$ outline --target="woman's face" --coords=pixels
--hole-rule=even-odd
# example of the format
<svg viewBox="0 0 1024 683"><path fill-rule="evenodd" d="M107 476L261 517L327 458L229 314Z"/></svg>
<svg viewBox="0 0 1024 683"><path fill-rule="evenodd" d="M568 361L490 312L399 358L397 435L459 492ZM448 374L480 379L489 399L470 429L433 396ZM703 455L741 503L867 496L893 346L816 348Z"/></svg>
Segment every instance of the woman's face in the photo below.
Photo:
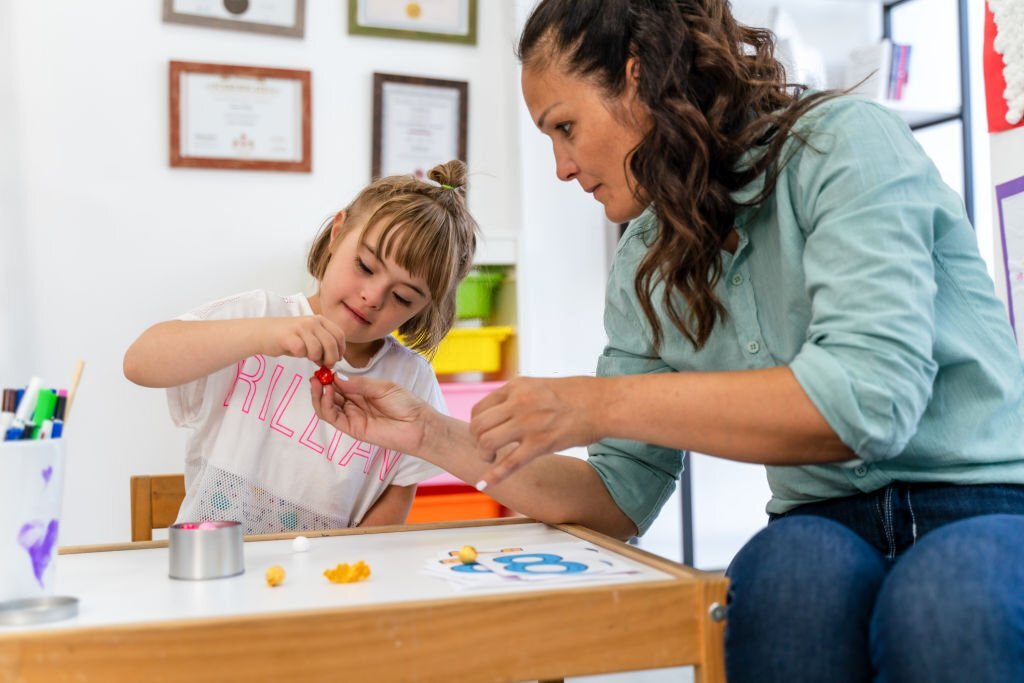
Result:
<svg viewBox="0 0 1024 683"><path fill-rule="evenodd" d="M556 165L556 174L563 181L576 180L586 192L591 193L604 207L608 219L621 224L640 215L650 202L642 188L639 200L634 195L635 179L628 169L627 158L640 141L649 126L645 108L635 99L636 89L635 77L627 77L627 86L623 94L610 101L594 83L566 73L560 65L560 60L548 60L550 64L543 67L523 67L522 86L525 101L532 119L541 131L551 138ZM631 59L628 68L632 72L634 63Z"/></svg>

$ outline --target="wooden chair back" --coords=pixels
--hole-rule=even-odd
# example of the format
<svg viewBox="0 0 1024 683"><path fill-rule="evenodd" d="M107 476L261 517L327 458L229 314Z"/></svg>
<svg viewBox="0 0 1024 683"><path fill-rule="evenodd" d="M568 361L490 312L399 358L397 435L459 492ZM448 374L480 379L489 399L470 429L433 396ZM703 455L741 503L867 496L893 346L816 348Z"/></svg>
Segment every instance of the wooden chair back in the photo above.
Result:
<svg viewBox="0 0 1024 683"><path fill-rule="evenodd" d="M131 516L131 541L152 540L152 529L157 528L167 528L176 520L180 506L185 496L184 474L170 474L166 475L148 475L132 476L130 480Z"/></svg>

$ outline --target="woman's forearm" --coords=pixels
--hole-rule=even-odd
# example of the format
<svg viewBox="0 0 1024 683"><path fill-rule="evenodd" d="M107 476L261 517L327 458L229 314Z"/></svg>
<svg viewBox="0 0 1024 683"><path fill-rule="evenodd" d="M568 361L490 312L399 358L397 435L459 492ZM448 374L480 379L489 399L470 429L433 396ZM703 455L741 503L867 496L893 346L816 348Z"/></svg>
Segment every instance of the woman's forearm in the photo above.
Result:
<svg viewBox="0 0 1024 683"><path fill-rule="evenodd" d="M180 385L211 374L261 351L259 332L262 319L236 319L219 321L184 321L176 320L159 323L149 328L131 345L124 357L124 375L131 381L142 386L163 388Z"/></svg>
<svg viewBox="0 0 1024 683"><path fill-rule="evenodd" d="M593 411L605 437L628 439L709 454L738 461L774 465L796 465L843 461L855 457L853 452L841 441L816 408L788 368L778 367L768 369L713 373L684 372L596 378L592 394L600 397Z"/></svg>
<svg viewBox="0 0 1024 683"><path fill-rule="evenodd" d="M537 457L501 483L487 488L486 493L509 509L550 524L577 523L617 538L626 539L636 534L636 526L618 507L594 469L586 461L568 456L551 454ZM436 414L427 422L420 456L447 470L464 481L475 484L491 466L470 437L467 423L457 419Z"/></svg>

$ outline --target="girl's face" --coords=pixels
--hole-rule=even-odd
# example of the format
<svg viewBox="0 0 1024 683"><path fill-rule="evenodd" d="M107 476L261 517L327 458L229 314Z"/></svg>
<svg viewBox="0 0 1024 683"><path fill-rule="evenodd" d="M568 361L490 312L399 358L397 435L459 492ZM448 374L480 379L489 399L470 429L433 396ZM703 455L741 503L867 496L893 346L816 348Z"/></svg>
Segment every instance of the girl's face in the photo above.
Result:
<svg viewBox="0 0 1024 683"><path fill-rule="evenodd" d="M424 278L411 275L391 258L383 259L376 253L377 236L380 232L380 225L371 226L365 233L360 225L349 226L341 239L336 239L345 217L343 212L338 214L332 227L333 251L320 284L319 293L310 300L315 313L322 314L340 326L346 334L346 358L355 353L355 357L367 362L379 346L379 341L424 309L430 301L430 293Z"/></svg>
<svg viewBox="0 0 1024 683"><path fill-rule="evenodd" d="M556 164L556 174L563 181L577 180L583 189L604 205L607 217L613 222L622 223L639 216L650 202L641 187L639 200L634 195L635 179L628 169L627 159L648 128L646 110L635 100L636 84L635 76L627 76L627 86L623 94L611 102L595 83L565 73L558 59L551 59L547 66L523 68L522 87L525 101L532 118L540 130L551 138ZM628 70L633 73L634 60L630 60Z"/></svg>

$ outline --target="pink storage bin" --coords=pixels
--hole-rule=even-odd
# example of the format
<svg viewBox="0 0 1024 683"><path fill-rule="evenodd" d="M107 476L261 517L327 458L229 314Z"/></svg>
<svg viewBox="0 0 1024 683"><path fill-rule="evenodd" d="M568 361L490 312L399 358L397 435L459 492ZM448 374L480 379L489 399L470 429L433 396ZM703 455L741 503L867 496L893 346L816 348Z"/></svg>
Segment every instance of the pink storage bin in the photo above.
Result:
<svg viewBox="0 0 1024 683"><path fill-rule="evenodd" d="M442 382L440 385L450 416L469 422L472 407L491 392L502 386L505 382L497 381L495 382L474 382L460 383L450 382L446 383Z"/></svg>

